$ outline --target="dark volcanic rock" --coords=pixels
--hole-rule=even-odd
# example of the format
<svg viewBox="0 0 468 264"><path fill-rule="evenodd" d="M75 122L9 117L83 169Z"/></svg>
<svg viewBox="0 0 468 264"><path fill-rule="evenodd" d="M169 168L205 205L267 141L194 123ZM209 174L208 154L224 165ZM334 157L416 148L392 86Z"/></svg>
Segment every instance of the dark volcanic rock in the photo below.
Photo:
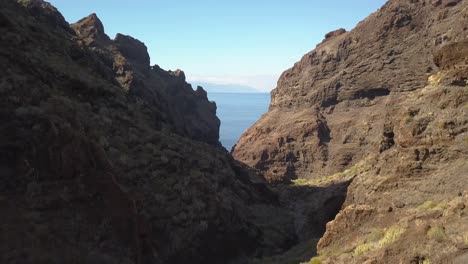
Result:
<svg viewBox="0 0 468 264"><path fill-rule="evenodd" d="M144 43L130 36L123 35L121 34L117 34L114 40L119 50L123 55L126 59L132 60L136 63L144 65L150 65L150 58L148 54L147 48Z"/></svg>
<svg viewBox="0 0 468 264"><path fill-rule="evenodd" d="M53 6L49 3L41 0L22 0L17 2L21 3L20 4L27 8L28 12L42 22L49 24L52 28L59 27L67 31L71 31L68 24L58 10Z"/></svg>
<svg viewBox="0 0 468 264"><path fill-rule="evenodd" d="M159 126L168 126L173 131L181 135L190 137L196 140L207 142L213 145L218 145L220 121L216 116L216 105L204 98L200 98L189 84L185 83L185 74L180 69L174 72L162 70L159 66L149 67L150 58L144 43L132 37L118 34L113 41L103 32L102 22L93 14L70 26L76 31L77 41L82 47L90 52L100 65L99 70L106 77L119 84L129 93L136 95L147 108L151 109L154 121Z"/></svg>
<svg viewBox="0 0 468 264"><path fill-rule="evenodd" d="M72 25L72 27L75 31L79 37L79 38L84 40L87 45L91 46L95 46L100 45L95 42L103 41L107 42L111 39L105 34L104 27L102 23L95 13L94 13L84 18Z"/></svg>
<svg viewBox="0 0 468 264"><path fill-rule="evenodd" d="M194 91L186 81L182 71L170 72L149 65L149 57L144 44L130 37L119 35L113 41L105 35L102 24L96 16L92 15L70 26L63 20L58 28L59 13L43 1L9 1L0 1L0 86L0 208L2 215L0 222L0 263L204 263L243 262L247 256L272 254L288 247L295 239L290 216L279 205L277 197L259 175L236 162L218 145L219 124L214 103L209 102L202 90ZM269 221L268 215L277 215L275 222Z"/></svg>

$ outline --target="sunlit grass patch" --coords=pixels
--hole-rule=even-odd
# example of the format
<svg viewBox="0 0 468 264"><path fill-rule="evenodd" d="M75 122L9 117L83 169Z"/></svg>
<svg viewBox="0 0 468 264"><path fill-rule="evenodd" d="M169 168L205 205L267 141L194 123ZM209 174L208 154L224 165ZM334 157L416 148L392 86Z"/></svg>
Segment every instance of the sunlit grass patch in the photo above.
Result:
<svg viewBox="0 0 468 264"><path fill-rule="evenodd" d="M310 184L310 180L305 179L301 178L296 179L292 180L293 185L300 186L308 185Z"/></svg>
<svg viewBox="0 0 468 264"><path fill-rule="evenodd" d="M371 232L367 237L367 241L370 242L374 242L378 241L383 237L385 233L384 230L380 229L374 228Z"/></svg>
<svg viewBox="0 0 468 264"><path fill-rule="evenodd" d="M302 264L321 264L322 262L322 258L319 256L315 257L313 257L313 258L309 260L310 261Z"/></svg>
<svg viewBox="0 0 468 264"><path fill-rule="evenodd" d="M427 235L428 237L437 241L440 242L444 240L445 240L446 236L445 230L442 227L438 226L434 226L436 227L432 227L427 231Z"/></svg>
<svg viewBox="0 0 468 264"><path fill-rule="evenodd" d="M417 207L419 209L431 209L436 207L437 205L438 204L432 201L427 201Z"/></svg>
<svg viewBox="0 0 468 264"><path fill-rule="evenodd" d="M358 169L357 166L353 166L347 169L342 173L345 175L352 175L356 174Z"/></svg>
<svg viewBox="0 0 468 264"><path fill-rule="evenodd" d="M331 183L343 181L343 180L348 178L357 174L359 168L355 165L341 172L331 175L313 179L298 179L292 180L293 185L299 186L316 185L327 185Z"/></svg>
<svg viewBox="0 0 468 264"><path fill-rule="evenodd" d="M445 210L447 207L447 202L441 202L427 201L417 207L417 209L424 210L428 210L433 209L438 210L436 209Z"/></svg>
<svg viewBox="0 0 468 264"><path fill-rule="evenodd" d="M358 256L366 253L374 249L375 247L375 243L366 243L359 245L355 248L354 253L355 256Z"/></svg>
<svg viewBox="0 0 468 264"><path fill-rule="evenodd" d="M367 236L363 243L355 247L354 252L353 251L354 256L357 256L365 254L370 251L382 248L398 240L405 231L405 229L399 226L395 225L383 230L381 229L373 229Z"/></svg>
<svg viewBox="0 0 468 264"><path fill-rule="evenodd" d="M404 232L405 230L401 227L397 225L394 225L385 230L385 232L383 238L379 240L379 246L382 247L383 247L396 241L397 241Z"/></svg>

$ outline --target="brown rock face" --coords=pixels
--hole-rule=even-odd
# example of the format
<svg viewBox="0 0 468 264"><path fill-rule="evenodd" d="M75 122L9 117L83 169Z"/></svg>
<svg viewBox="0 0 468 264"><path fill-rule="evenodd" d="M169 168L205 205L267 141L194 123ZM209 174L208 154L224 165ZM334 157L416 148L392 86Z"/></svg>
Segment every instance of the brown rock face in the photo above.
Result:
<svg viewBox="0 0 468 264"><path fill-rule="evenodd" d="M347 32L345 29L341 28L337 30L335 30L330 32L325 35L325 40L339 36Z"/></svg>
<svg viewBox="0 0 468 264"><path fill-rule="evenodd" d="M278 204L278 199L256 172L233 160L218 142L219 121L216 115L216 105L207 100L206 92L201 88L194 92L182 71L166 71L156 66L150 67L148 54L143 43L128 36L118 35L114 41L105 35L102 23L94 14L69 26L55 8L42 1L8 1L0 1L0 81L0 188L0 263L222 263L231 261L243 263L248 256L270 255L289 247L295 238L290 216ZM269 215L277 215L275 221L270 221Z"/></svg>
<svg viewBox="0 0 468 264"><path fill-rule="evenodd" d="M465 109L468 98L468 87L438 85L426 87L408 94L406 98L391 102L392 107L388 107L387 127L392 127L394 145L378 154L370 154L353 168L358 172L348 189L347 197L342 210L335 219L327 224L327 230L317 246L319 254L324 255L335 252L323 258L323 263L362 263L366 261L378 263L416 263L425 259L433 263L462 263L457 260L466 258L466 253L462 246L468 225L467 209L468 201L468 169L466 161L468 154L468 142L466 132L468 128L468 114ZM367 216L362 219L353 218L358 214ZM359 208L370 208L364 215Z"/></svg>
<svg viewBox="0 0 468 264"><path fill-rule="evenodd" d="M305 56L290 69L284 72L280 78L277 87L271 93L270 111L242 136L232 153L235 158L253 167L261 169L271 181L286 179L319 177L333 174L353 165L371 153L379 153L385 127L385 119L388 112L386 108L391 101L406 98L408 92L423 88L428 83L428 79L432 74L434 79L447 84L460 83L464 86L466 75L466 25L468 21L465 1L435 7L425 1L390 1L379 10L360 23L350 32L337 31L327 34L328 38ZM445 72L445 67L449 67L451 72ZM457 66L441 66L456 64Z"/></svg>
<svg viewBox="0 0 468 264"><path fill-rule="evenodd" d="M468 59L466 55L468 52L468 40L463 40L465 41L461 41L449 44L436 51L434 55L434 61L441 71L435 75L430 77L430 81L440 84L463 86L467 86L468 70Z"/></svg>

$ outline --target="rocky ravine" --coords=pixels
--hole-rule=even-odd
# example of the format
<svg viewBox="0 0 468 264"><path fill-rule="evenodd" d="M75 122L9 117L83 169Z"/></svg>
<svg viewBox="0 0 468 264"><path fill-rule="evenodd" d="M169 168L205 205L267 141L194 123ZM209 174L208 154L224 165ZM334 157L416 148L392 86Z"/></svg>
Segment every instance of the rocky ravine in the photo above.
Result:
<svg viewBox="0 0 468 264"><path fill-rule="evenodd" d="M0 2L0 117L1 121L0 158L0 263L300 263L319 253L311 263L465 263L467 258L468 151L467 80L467 2L458 0L393 0L349 32L339 30L329 33L321 44L282 76L273 92L270 111L241 138L233 152L234 157L254 168L234 160L219 144L216 105L208 101L206 92L200 87L194 91L181 71L165 71L156 65L151 67L145 44L121 33L112 39L105 34L103 25L94 13L70 26L53 6L41 0L6 0ZM260 173L270 182L281 183L271 188Z"/></svg>
<svg viewBox="0 0 468 264"><path fill-rule="evenodd" d="M216 115L216 105L208 101L206 92L200 87L195 91L186 83L183 71L170 72L151 65L145 44L131 37L119 34L113 40L108 37L100 20L93 14L70 26L53 6L40 0L0 1L0 116L1 124L0 154L0 263L206 263L245 263L249 257L279 254L296 240L291 215L279 206L278 198L255 172L231 158L218 142L219 121Z"/></svg>
<svg viewBox="0 0 468 264"><path fill-rule="evenodd" d="M318 255L310 263L468 263L468 166L466 162L468 155L468 2L457 0L391 0L350 31L339 30L327 34L325 40L281 76L277 87L272 91L269 111L240 138L232 153L235 158L262 171L270 182L287 183L293 180L293 187L325 188L349 181L344 205L335 219L327 224L326 232L318 244ZM287 263L290 257L301 256L301 251L291 252L269 263ZM317 198L311 197L305 209L314 209ZM313 221L307 225L307 215L303 229L316 230ZM293 198L285 202L293 205L301 201ZM322 212L328 208L325 204L315 212ZM308 238L319 238L311 233Z"/></svg>

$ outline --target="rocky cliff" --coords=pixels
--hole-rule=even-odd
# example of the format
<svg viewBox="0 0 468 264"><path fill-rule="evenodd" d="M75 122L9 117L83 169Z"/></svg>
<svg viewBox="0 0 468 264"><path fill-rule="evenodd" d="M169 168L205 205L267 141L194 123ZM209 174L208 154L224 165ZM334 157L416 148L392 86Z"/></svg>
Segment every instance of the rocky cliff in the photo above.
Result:
<svg viewBox="0 0 468 264"><path fill-rule="evenodd" d="M439 84L465 86L466 82L466 58L458 54L465 54L467 28L466 1L399 1L389 1L385 6L360 23L350 32L340 30L327 34L325 40L292 67L281 75L276 88L272 92L269 112L242 136L233 152L233 156L249 165L263 170L271 181L280 181L284 179L311 178L333 174L353 165L370 153L380 152L380 143L384 135L385 115L389 112L385 107L389 98L406 98L408 93L425 87L429 78ZM452 61L449 66L438 65L440 60ZM442 60L443 53L458 59L457 62L446 57Z"/></svg>
<svg viewBox="0 0 468 264"><path fill-rule="evenodd" d="M290 184L288 188L324 188L335 192L337 184L351 182L345 193L345 202L335 219L327 224L326 232L318 244L318 256L310 263L466 263L468 259L467 207L468 203L468 169L466 161L468 157L468 48L468 2L457 0L390 0L380 9L361 22L352 31L339 30L329 33L317 47L281 75L276 88L272 91L269 111L240 138L232 153L235 158L263 172L270 182ZM324 198L311 196L306 204L302 201L302 210L311 212L295 220L309 231L318 228L311 219L317 214L332 210L335 205L325 202L317 208L317 200ZM301 201L290 197L286 202L293 205ZM266 263L287 263L285 259L278 262L271 261Z"/></svg>
<svg viewBox="0 0 468 264"><path fill-rule="evenodd" d="M219 121L216 115L216 105L208 101L206 92L200 87L195 91L186 83L183 71L166 71L157 66L150 66L150 60L145 44L121 33L112 39L105 34L104 26L94 13L70 26L54 7L42 0L0 1L0 121L0 211L0 263L225 263L231 261L243 263L247 257L275 254L289 247L295 239L291 217L279 206L278 199L256 172L233 160L218 142ZM272 222L270 215L277 216Z"/></svg>

